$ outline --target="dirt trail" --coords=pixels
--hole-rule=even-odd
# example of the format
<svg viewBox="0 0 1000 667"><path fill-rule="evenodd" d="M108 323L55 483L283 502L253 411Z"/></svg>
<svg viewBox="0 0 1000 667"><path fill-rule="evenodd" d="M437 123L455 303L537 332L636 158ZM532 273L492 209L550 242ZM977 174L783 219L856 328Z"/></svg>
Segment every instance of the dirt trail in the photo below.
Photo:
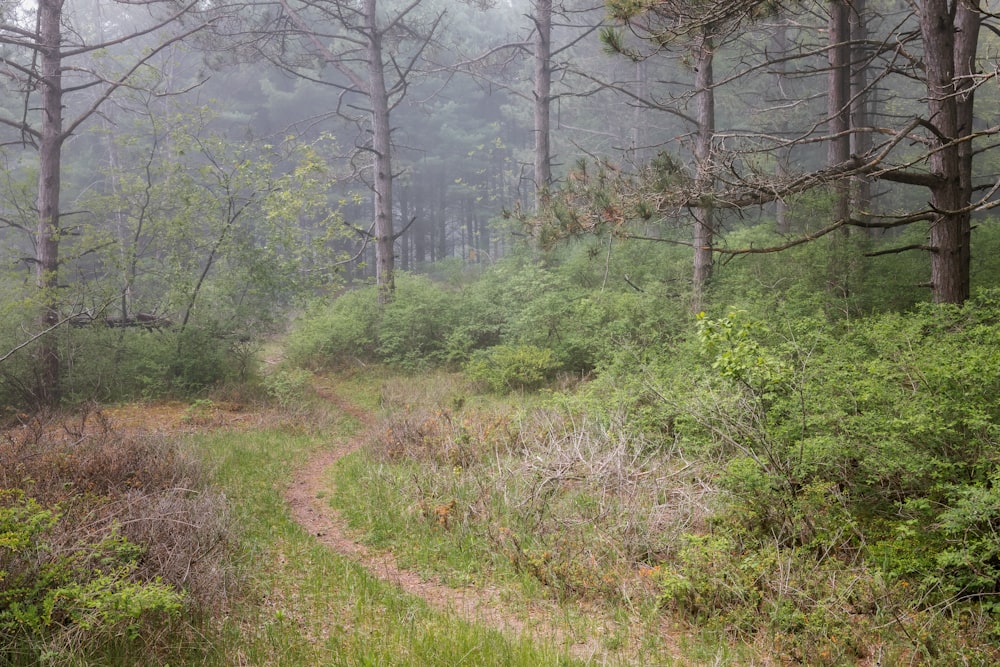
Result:
<svg viewBox="0 0 1000 667"><path fill-rule="evenodd" d="M562 647L575 658L602 663L599 641L592 638L571 638L564 629L551 622L560 615L554 606L541 603L532 604L521 614L516 616L505 610L505 603L498 590L487 588L451 588L435 578L427 579L412 571L401 568L391 553L375 553L351 536L343 519L324 499L332 490L330 483L324 480L324 472L339 459L359 449L368 438L373 421L371 415L324 387L316 387L321 396L362 423L363 427L353 438L337 442L333 448L316 453L293 477L294 481L286 490L285 496L295 521L331 550L360 564L373 575L427 601L432 607L470 621L475 621L512 634L545 640Z"/></svg>

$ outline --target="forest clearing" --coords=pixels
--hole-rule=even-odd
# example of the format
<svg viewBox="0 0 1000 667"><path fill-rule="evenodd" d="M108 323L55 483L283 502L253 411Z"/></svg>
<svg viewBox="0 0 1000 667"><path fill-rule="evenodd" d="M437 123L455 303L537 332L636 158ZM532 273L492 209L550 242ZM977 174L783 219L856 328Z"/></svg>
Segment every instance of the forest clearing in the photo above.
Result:
<svg viewBox="0 0 1000 667"><path fill-rule="evenodd" d="M484 385L452 371L402 375L379 367L320 372L296 370L269 354L270 399L135 403L8 429L2 456L5 489L23 488L40 502L56 502L69 524L33 502L7 495L2 514L6 569L29 554L42 571L54 564L102 587L84 594L70 579L46 577L36 608L21 607L0 617L16 648L5 652L6 664L201 664L205 665L520 664L682 665L859 664L988 664L997 650L990 641L976 646L970 617L916 602L912 590L924 584L901 571L892 582L866 565L858 540L876 539L848 519L840 498L827 492L803 498L809 515L781 517L774 498L745 496L737 486L722 506L716 505L729 464L713 471L682 450L638 436L632 445L590 422L598 416L571 406L596 382L573 382L541 392L483 393ZM724 550L734 534L749 542L759 521L800 521L816 542L775 546L775 524L758 552ZM950 643L941 647L927 628L948 628ZM160 577L188 592L174 600ZM674 550L688 539L700 551ZM94 562L119 563L108 571ZM154 454L160 466L141 462ZM753 475L739 484L759 485Z"/></svg>

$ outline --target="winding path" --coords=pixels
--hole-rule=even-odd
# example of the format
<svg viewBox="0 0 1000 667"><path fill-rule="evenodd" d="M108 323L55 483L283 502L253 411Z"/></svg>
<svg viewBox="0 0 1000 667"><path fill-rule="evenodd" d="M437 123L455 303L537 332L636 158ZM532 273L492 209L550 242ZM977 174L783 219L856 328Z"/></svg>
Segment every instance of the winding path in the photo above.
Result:
<svg viewBox="0 0 1000 667"><path fill-rule="evenodd" d="M566 631L551 621L560 615L555 606L530 602L522 615L516 616L504 611L504 603L498 590L491 588L451 588L436 578L425 579L415 572L401 568L392 553L374 553L351 535L342 517L322 499L332 491L330 482L325 479L325 472L340 459L359 449L369 437L373 421L372 415L323 386L317 386L317 392L343 412L359 420L363 426L355 436L336 442L334 447L315 453L303 467L294 474L292 483L284 493L294 520L329 549L360 564L373 575L427 601L435 609L496 628L507 633L543 640L562 647L574 658L602 663L600 643L593 638L570 638Z"/></svg>

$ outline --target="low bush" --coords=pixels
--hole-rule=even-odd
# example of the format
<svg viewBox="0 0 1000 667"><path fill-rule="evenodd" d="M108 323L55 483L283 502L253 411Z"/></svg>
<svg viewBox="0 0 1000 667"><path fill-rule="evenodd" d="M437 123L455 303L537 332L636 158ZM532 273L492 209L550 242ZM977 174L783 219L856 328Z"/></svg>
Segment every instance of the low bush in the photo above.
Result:
<svg viewBox="0 0 1000 667"><path fill-rule="evenodd" d="M648 593L683 618L796 661L832 665L866 661L989 662L997 656L1000 543L997 539L1000 450L1000 297L986 290L962 307L928 305L844 322L830 321L826 314L763 320L741 310L692 320L688 331L660 347L624 345L601 369L601 375L574 398L558 397L562 408L507 422L502 448L486 417L459 407L410 410L417 399L395 396L378 460L365 474L401 514L383 523L409 522L429 538L480 554L481 567L509 568L558 595L638 600ZM493 390L507 391L521 380L535 381L554 359L540 347L501 345L473 354L465 372ZM384 539L397 540L409 530L396 524ZM946 645L936 639L950 633L957 638Z"/></svg>
<svg viewBox="0 0 1000 667"><path fill-rule="evenodd" d="M157 437L127 437L115 431L99 413L56 422L37 418L5 431L0 441L0 648L23 663L83 660L120 641L137 642L154 652L166 634L156 630L162 626L177 628L194 615L222 610L228 603L235 570L228 566L231 532L225 498L208 487L199 465L176 445Z"/></svg>
<svg viewBox="0 0 1000 667"><path fill-rule="evenodd" d="M553 378L555 372L559 367L551 350L529 345L506 346L506 344L477 352L465 366L465 373L474 381L483 383L493 391L501 393L537 390Z"/></svg>
<svg viewBox="0 0 1000 667"><path fill-rule="evenodd" d="M558 410L542 408L530 412L427 404L414 395L395 394L364 460L354 461L354 483L363 483L371 493L337 499L347 516L364 520L380 545L391 543L397 554L436 553L440 558L432 567L441 568L459 562L478 571L489 569L529 581L560 597L639 601L650 582L637 579L636 572L667 556L673 543L687 531L704 525L710 486L701 482L691 464L673 459L668 452L623 430L621 422L607 426L584 418L579 422Z"/></svg>
<svg viewBox="0 0 1000 667"><path fill-rule="evenodd" d="M313 305L295 323L287 341L286 356L289 362L312 368L331 368L344 367L357 360L368 361L375 359L378 346L377 329L380 317L380 311L377 304L377 291L373 286L350 290L328 301L322 301Z"/></svg>
<svg viewBox="0 0 1000 667"><path fill-rule="evenodd" d="M681 449L706 464L720 493L709 533L693 533L662 563L663 600L698 623L714 622L738 633L776 632L792 656L823 649L827 664L864 658L872 643L886 639L876 627L892 627L914 653L944 665L983 654L966 646L950 651L934 641L929 626L943 631L959 616L988 619L998 610L992 601L1000 589L995 505L1000 455L1000 407L993 398L1000 393L1000 301L995 293L983 292L963 307L921 306L906 314L889 313L854 322L846 331L810 317L769 324L739 312L701 320L697 331L703 364L679 383L667 373L661 381L647 369L645 376L672 422ZM858 620L870 623L869 647L843 643L849 633L859 634ZM840 581L835 591L823 582Z"/></svg>
<svg viewBox="0 0 1000 667"><path fill-rule="evenodd" d="M382 308L377 328L377 353L381 361L406 371L413 371L445 363L449 356L448 342L455 328L461 301L460 295L443 285L436 284L421 276L401 274L397 278L394 299Z"/></svg>
<svg viewBox="0 0 1000 667"><path fill-rule="evenodd" d="M609 291L595 295L571 283L559 273L518 257L489 268L473 283L459 287L433 282L426 277L398 274L396 296L390 304L379 306L374 288L360 288L313 307L296 324L288 343L288 359L298 365L336 367L353 361L378 361L408 372L449 364L469 364L478 369L483 358L516 350L547 350L552 359L542 364L547 368L582 375L589 373L623 345L656 345L680 332L684 320L680 304L667 304L653 295Z"/></svg>

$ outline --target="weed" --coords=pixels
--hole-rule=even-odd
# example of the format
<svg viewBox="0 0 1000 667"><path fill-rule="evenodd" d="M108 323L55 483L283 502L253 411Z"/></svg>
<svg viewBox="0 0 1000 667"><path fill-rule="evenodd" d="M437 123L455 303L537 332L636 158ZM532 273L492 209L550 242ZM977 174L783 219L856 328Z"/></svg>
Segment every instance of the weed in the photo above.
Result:
<svg viewBox="0 0 1000 667"><path fill-rule="evenodd" d="M205 398L200 398L193 401L182 417L182 421L186 423L200 425L205 424L209 422L216 407L213 400Z"/></svg>

